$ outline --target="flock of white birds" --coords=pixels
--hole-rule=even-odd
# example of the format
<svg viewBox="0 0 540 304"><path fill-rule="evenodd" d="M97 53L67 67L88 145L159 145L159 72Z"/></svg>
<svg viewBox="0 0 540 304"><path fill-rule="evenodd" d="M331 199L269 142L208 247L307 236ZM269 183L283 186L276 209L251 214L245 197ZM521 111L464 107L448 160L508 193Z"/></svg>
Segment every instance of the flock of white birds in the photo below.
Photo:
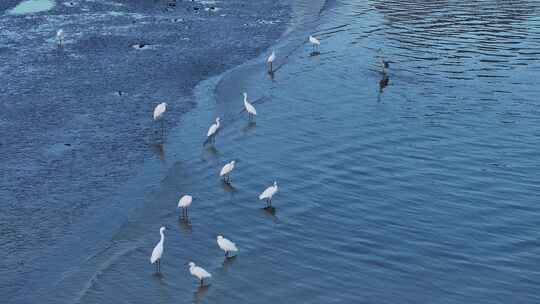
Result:
<svg viewBox="0 0 540 304"><path fill-rule="evenodd" d="M163 255L165 234L166 227L161 227L159 231L160 235L160 240L153 249L150 259L150 263L156 265L156 273L161 273L161 260ZM235 243L219 234L216 240L219 248L225 252L225 258L230 257L230 254L234 254L239 251ZM202 286L205 279L211 278L212 275L202 267L198 266L193 262L189 262L189 271L191 275L197 278ZM259 200L266 200L266 208L271 208L272 198L279 190L276 180L274 183L265 189L259 196ZM182 211L181 218L188 219L188 209L191 205L194 198L190 195L183 195L178 202L178 206ZM236 160L233 160L224 165L219 174L225 183L231 184L231 174L235 167ZM156 106L153 113L153 119L161 122L162 136L164 127L163 122L163 117L167 109L167 103L163 102ZM212 125L208 128L206 143L214 143L217 134L221 126L219 116ZM244 91L243 96L244 109L247 113L250 120L254 118L258 113L252 103L248 99L248 95ZM65 32L61 29L56 32L56 43L59 48L63 48L65 41ZM270 74L274 74L273 64L276 58L276 53L272 50L271 54L267 57L268 71ZM317 52L321 42L313 36L309 36L308 40L313 46L313 51Z"/></svg>
<svg viewBox="0 0 540 304"><path fill-rule="evenodd" d="M165 227L160 227L160 240L153 250L150 260L151 264L156 264L156 272L160 273L161 269L160 262L162 258ZM225 252L225 258L229 258L229 254L237 253L238 249L235 243L221 235L217 235L217 243L219 248ZM202 267L198 266L193 262L189 262L189 271L191 275L197 278L202 286L205 279L211 278L212 275ZM276 180L273 184L266 188L259 196L259 200L266 200L266 208L272 208L271 203L273 197L279 190ZM214 143L217 134L221 126L220 121L220 117L216 117L214 122L208 129L205 143ZM236 161L233 160L223 166L219 174L225 183L231 184L231 174L235 167ZM193 199L191 195L183 195L178 202L178 206L182 211L181 217L187 219L188 215L188 209L192 203ZM254 106L248 99L248 95L244 91L243 96L244 109L247 113L250 120L256 116L257 112ZM154 120L161 120L163 129L163 115L166 113L167 103L160 103L155 107L153 115ZM268 69L268 73L274 73L273 64L276 58L276 54L273 49L267 59ZM318 52L320 44L319 40L313 36L309 36L308 41L312 44L314 53Z"/></svg>
<svg viewBox="0 0 540 304"><path fill-rule="evenodd" d="M164 235L165 227L160 227L160 240L154 248L149 262L156 265L156 272L160 274L161 268L161 261L164 249ZM235 243L221 235L217 235L217 243L219 248L225 252L225 257L228 258L230 253L236 253L238 249ZM189 270L190 274L198 279L202 287L204 280L211 277L211 274L202 267L198 266L193 262L189 262ZM267 208L271 208L271 201L273 197L279 190L276 180L272 185L266 188L259 196L259 200L265 200L267 204ZM188 219L188 209L191 205L193 200L193 196L185 194L178 200L178 206L182 211L181 218ZM231 174L235 167L236 160L233 160L223 166L219 174L225 183L231 184ZM220 119L218 116L208 130L207 135L206 143L214 143L218 131L220 127ZM156 106L153 113L153 118L155 121L160 120L163 128L163 116L167 109L167 103L162 102ZM245 110L248 114L250 120L258 114L255 108L249 101L246 92L243 93L244 99L243 101ZM275 57L275 52L272 52L271 57Z"/></svg>

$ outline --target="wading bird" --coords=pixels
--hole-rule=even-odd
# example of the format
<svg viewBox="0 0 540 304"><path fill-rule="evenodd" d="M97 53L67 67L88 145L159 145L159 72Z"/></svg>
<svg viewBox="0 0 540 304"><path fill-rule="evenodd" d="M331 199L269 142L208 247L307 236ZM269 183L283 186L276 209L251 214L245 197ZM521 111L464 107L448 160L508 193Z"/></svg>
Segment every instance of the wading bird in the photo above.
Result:
<svg viewBox="0 0 540 304"><path fill-rule="evenodd" d="M161 124L162 136L163 139L164 131L164 123L163 116L166 111L167 105L167 103L163 102L156 106L153 113L153 117L154 121L160 120Z"/></svg>
<svg viewBox="0 0 540 304"><path fill-rule="evenodd" d="M206 278L210 278L211 276L211 274L201 267L197 266L196 266L194 262L189 262L189 270L191 274L199 279L201 287L203 284L203 280Z"/></svg>
<svg viewBox="0 0 540 304"><path fill-rule="evenodd" d="M150 259L151 264L156 264L156 273L160 273L160 264L162 257L164 247L163 242L164 244L164 232L166 229L165 227L161 227L160 230L160 240L154 248Z"/></svg>
<svg viewBox="0 0 540 304"><path fill-rule="evenodd" d="M207 142L210 141L214 142L215 140L215 136L220 127L220 119L218 116L215 120L215 124L214 122L209 128L207 134Z"/></svg>
<svg viewBox="0 0 540 304"><path fill-rule="evenodd" d="M268 68L268 73L273 74L273 62L275 61L276 55L274 50L272 50L272 52L269 56L267 60Z"/></svg>
<svg viewBox="0 0 540 304"><path fill-rule="evenodd" d="M56 34L56 41L59 48L62 48L64 44L64 40L65 36L63 29L59 29Z"/></svg>
<svg viewBox="0 0 540 304"><path fill-rule="evenodd" d="M270 207L272 198L278 191L278 186L276 181L274 181L273 185L270 186L263 191L259 196L259 200L266 200L267 204L267 207Z"/></svg>
<svg viewBox="0 0 540 304"><path fill-rule="evenodd" d="M254 106L249 102L247 97L247 93L244 92L243 94L244 98L244 106L246 111L247 111L249 119L251 120L253 116L257 116L257 112Z"/></svg>
<svg viewBox="0 0 540 304"><path fill-rule="evenodd" d="M310 35L309 38L309 42L312 44L313 48L313 54L317 54L319 53L320 41L316 38Z"/></svg>
<svg viewBox="0 0 540 304"><path fill-rule="evenodd" d="M232 160L232 161L224 165L220 172L220 177L223 177L223 179L226 183L230 184L231 179L230 178L230 174L233 170L235 166L235 160Z"/></svg>
<svg viewBox="0 0 540 304"><path fill-rule="evenodd" d="M221 250L225 251L225 257L228 257L229 252L233 252L234 253L238 251L237 247L236 247L235 243L220 235L218 235L217 238L217 243Z"/></svg>
<svg viewBox="0 0 540 304"><path fill-rule="evenodd" d="M188 208L191 204L193 199L191 195L183 195L179 200L178 204L178 208L180 208L182 209L182 213L181 218L187 218L188 216Z"/></svg>

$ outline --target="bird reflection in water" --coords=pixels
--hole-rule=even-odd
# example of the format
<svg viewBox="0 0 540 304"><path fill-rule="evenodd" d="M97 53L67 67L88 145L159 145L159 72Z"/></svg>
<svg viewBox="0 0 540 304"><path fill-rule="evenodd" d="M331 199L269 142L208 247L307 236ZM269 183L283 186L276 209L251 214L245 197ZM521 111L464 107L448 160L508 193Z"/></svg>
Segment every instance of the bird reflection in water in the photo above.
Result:
<svg viewBox="0 0 540 304"><path fill-rule="evenodd" d="M380 81L379 82L379 89L380 93L382 93L385 87L388 86L389 82L389 77L387 69L389 69L389 62L382 60L381 59L382 69L382 76Z"/></svg>
<svg viewBox="0 0 540 304"><path fill-rule="evenodd" d="M232 255L232 256L225 257L223 262L222 264L222 268L224 272L228 271L228 270L234 263L237 257L236 255Z"/></svg>
<svg viewBox="0 0 540 304"><path fill-rule="evenodd" d="M160 160L163 161L165 160L165 155L164 144L160 143L159 144L155 144L151 146L153 151Z"/></svg>
<svg viewBox="0 0 540 304"><path fill-rule="evenodd" d="M222 180L221 183L223 190L228 193L235 193L236 191L236 189L233 185Z"/></svg>
<svg viewBox="0 0 540 304"><path fill-rule="evenodd" d="M250 132L252 130L256 127L256 122L254 121L248 121L248 122L244 128L243 127L243 132L246 133Z"/></svg>
<svg viewBox="0 0 540 304"><path fill-rule="evenodd" d="M190 222L189 218L180 218L179 221L179 226L181 230L188 233L192 233L192 229L191 220Z"/></svg>
<svg viewBox="0 0 540 304"><path fill-rule="evenodd" d="M198 286L198 287L194 294L194 303L202 303L202 301L204 298L210 287L210 285L201 285L203 286Z"/></svg>
<svg viewBox="0 0 540 304"><path fill-rule="evenodd" d="M277 210L275 207L271 206L266 206L268 207L261 208L261 210L268 218L272 219L273 222L277 222L278 221L278 217L276 216Z"/></svg>

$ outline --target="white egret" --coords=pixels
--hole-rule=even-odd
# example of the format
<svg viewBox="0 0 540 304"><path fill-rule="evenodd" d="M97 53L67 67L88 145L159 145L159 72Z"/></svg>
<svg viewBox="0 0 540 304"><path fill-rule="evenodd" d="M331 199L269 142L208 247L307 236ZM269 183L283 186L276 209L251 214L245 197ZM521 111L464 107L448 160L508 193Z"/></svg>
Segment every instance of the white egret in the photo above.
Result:
<svg viewBox="0 0 540 304"><path fill-rule="evenodd" d="M218 116L215 120L215 123L210 126L207 133L207 141L215 141L215 136L220 127L220 119Z"/></svg>
<svg viewBox="0 0 540 304"><path fill-rule="evenodd" d="M160 240L154 248L150 259L151 264L156 264L156 272L159 273L160 271L160 264L162 257L164 247L163 242L164 244L164 232L166 229L165 227L161 227L160 230L160 236L161 236Z"/></svg>
<svg viewBox="0 0 540 304"><path fill-rule="evenodd" d="M167 103L163 102L156 106L153 113L153 117L154 121L159 120L161 121L162 136L163 138L164 129L164 125L163 116L166 111L167 105Z"/></svg>
<svg viewBox="0 0 540 304"><path fill-rule="evenodd" d="M182 210L182 216L186 218L188 217L188 208L191 204L193 199L191 195L183 195L179 200L178 204L178 208L181 208Z"/></svg>
<svg viewBox="0 0 540 304"><path fill-rule="evenodd" d="M210 278L211 276L211 274L201 267L197 266L196 266L194 262L189 262L189 270L191 274L199 279L201 287L203 284L203 280L206 278Z"/></svg>
<svg viewBox="0 0 540 304"><path fill-rule="evenodd" d="M244 99L244 105L245 109L247 112L249 116L249 119L253 118L252 117L257 115L257 112L254 106L248 101L247 94L246 92L243 93Z"/></svg>
<svg viewBox="0 0 540 304"><path fill-rule="evenodd" d="M232 161L228 163L223 166L220 172L220 177L223 177L225 182L228 183L230 183L230 174L233 170L235 166L235 160L232 160Z"/></svg>
<svg viewBox="0 0 540 304"><path fill-rule="evenodd" d="M259 200L266 200L267 204L267 206L271 206L271 202L272 198L278 191L278 186L276 181L274 181L273 185L270 186L263 191L259 196Z"/></svg>
<svg viewBox="0 0 540 304"><path fill-rule="evenodd" d="M59 48L63 47L65 37L65 33L64 33L63 29L59 29L56 34L56 41Z"/></svg>
<svg viewBox="0 0 540 304"><path fill-rule="evenodd" d="M317 53L319 52L320 42L318 39L310 35L309 38L309 42L312 44L313 48L313 53Z"/></svg>
<svg viewBox="0 0 540 304"><path fill-rule="evenodd" d="M167 103L163 102L162 102L155 107L153 115L153 119L156 120L160 119L165 112L166 111Z"/></svg>
<svg viewBox="0 0 540 304"><path fill-rule="evenodd" d="M220 235L218 235L217 238L217 243L221 250L225 251L225 257L228 257L229 252L237 252L238 250L235 243L234 243L228 239Z"/></svg>
<svg viewBox="0 0 540 304"><path fill-rule="evenodd" d="M272 52L267 59L267 64L269 65L269 69L268 71L271 75L273 72L273 62L275 61L276 55L274 50L272 50Z"/></svg>

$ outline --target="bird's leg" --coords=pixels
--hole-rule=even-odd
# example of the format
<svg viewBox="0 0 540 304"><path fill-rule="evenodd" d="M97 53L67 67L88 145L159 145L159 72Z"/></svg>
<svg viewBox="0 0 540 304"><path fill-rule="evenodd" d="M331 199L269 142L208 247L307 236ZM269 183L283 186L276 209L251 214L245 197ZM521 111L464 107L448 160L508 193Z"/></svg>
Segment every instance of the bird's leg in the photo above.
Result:
<svg viewBox="0 0 540 304"><path fill-rule="evenodd" d="M161 129L162 133L161 131L162 135L161 133L162 137L162 142L164 139L164 121L165 120L161 119Z"/></svg>
<svg viewBox="0 0 540 304"><path fill-rule="evenodd" d="M200 282L200 286L203 286L203 279L201 279Z"/></svg>

